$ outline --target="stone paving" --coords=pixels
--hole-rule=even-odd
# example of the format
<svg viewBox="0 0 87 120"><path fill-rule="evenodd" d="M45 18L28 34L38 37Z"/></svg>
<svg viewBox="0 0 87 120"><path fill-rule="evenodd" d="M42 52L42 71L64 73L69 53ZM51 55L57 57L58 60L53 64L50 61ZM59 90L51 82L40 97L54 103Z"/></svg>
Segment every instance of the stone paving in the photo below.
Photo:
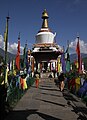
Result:
<svg viewBox="0 0 87 120"><path fill-rule="evenodd" d="M35 84L29 89L27 91L25 94L17 104L13 110L9 114L6 118L5 120L87 120L87 108L84 103L82 103L80 99L71 94L65 89L64 92L60 92L59 88L56 86L53 79L43 79L40 81L39 88L37 88L36 89Z"/></svg>

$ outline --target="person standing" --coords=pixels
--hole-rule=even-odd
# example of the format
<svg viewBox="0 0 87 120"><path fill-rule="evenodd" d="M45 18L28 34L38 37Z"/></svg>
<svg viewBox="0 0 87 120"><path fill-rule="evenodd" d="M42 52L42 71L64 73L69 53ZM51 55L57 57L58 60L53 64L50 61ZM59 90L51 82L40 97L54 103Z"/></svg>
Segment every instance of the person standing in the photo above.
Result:
<svg viewBox="0 0 87 120"><path fill-rule="evenodd" d="M36 83L36 88L38 88L39 84L39 74L36 74L35 85Z"/></svg>
<svg viewBox="0 0 87 120"><path fill-rule="evenodd" d="M65 77L64 79L64 73L62 73L58 76L59 82L59 87L60 91L63 91L64 89L64 81Z"/></svg>

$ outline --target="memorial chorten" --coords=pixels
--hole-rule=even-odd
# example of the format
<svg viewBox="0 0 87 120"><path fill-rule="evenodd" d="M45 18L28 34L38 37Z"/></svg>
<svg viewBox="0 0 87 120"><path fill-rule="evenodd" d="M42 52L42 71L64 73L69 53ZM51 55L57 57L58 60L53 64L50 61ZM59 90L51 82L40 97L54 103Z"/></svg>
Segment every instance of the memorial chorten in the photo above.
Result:
<svg viewBox="0 0 87 120"><path fill-rule="evenodd" d="M31 54L34 58L36 62L36 71L38 68L38 66L40 67L39 68L41 71L43 66L46 72L47 70L47 69L50 63L50 66L54 60L55 62L60 54L61 56L62 51L58 45L56 44L55 39L56 34L52 33L48 26L48 14L46 10L44 10L43 14L42 12L42 17L43 21L42 26L39 32L37 33L36 38L35 44L33 44L32 52ZM38 64L39 64L41 65L39 65Z"/></svg>

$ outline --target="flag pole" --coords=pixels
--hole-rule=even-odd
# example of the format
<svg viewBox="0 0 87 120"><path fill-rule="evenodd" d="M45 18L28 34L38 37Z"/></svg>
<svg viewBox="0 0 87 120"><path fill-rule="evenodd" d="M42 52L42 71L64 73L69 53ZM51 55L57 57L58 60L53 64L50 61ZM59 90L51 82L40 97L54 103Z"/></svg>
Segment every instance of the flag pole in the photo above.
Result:
<svg viewBox="0 0 87 120"><path fill-rule="evenodd" d="M6 82L7 84L7 51L8 39L8 24L10 17L8 15L6 18L6 30L4 34L5 34L4 38L5 46L5 71L4 82L4 86Z"/></svg>

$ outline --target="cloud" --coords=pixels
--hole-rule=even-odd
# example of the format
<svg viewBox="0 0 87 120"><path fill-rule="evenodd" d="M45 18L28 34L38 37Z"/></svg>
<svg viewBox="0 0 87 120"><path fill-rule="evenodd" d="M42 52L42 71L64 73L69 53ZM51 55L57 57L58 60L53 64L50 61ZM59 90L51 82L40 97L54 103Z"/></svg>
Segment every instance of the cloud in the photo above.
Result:
<svg viewBox="0 0 87 120"><path fill-rule="evenodd" d="M80 52L83 53L87 54L87 43L84 42L84 40L79 40L80 46ZM76 37L75 41L73 41L69 44L70 50L71 51L74 53L76 52L76 48L77 42L78 41Z"/></svg>
<svg viewBox="0 0 87 120"><path fill-rule="evenodd" d="M11 44L8 44L8 51L13 54L16 54L17 53L17 49L18 45L17 43L12 43L14 44L9 45ZM20 54L23 54L23 49L24 49L21 45L20 47Z"/></svg>
<svg viewBox="0 0 87 120"><path fill-rule="evenodd" d="M1 34L0 37L0 46L3 40L3 36Z"/></svg>
<svg viewBox="0 0 87 120"><path fill-rule="evenodd" d="M13 54L17 54L17 48L18 44L17 43L9 44L9 41L8 43L8 52L12 53ZM5 44L3 38L2 34L1 36L0 34L0 49L1 47L4 51L5 49ZM23 54L23 51L24 47L20 46L20 54Z"/></svg>
<svg viewBox="0 0 87 120"><path fill-rule="evenodd" d="M9 44L8 42L8 52L12 53L13 54L17 54L17 48L18 44L17 43ZM84 40L79 40L80 42L80 52L83 53L87 54L87 43L84 42ZM76 37L76 39L72 41L71 42L69 45L70 49L70 53L76 53L76 49L77 41L78 41ZM5 47L4 43L5 44L3 38L2 34L1 36L0 34L0 48L4 49L4 45ZM23 54L23 49L25 48L21 46L20 49L20 53ZM63 49L60 47L59 45L59 49Z"/></svg>
<svg viewBox="0 0 87 120"><path fill-rule="evenodd" d="M4 49L4 46L3 37L4 36L0 35L0 48Z"/></svg>

